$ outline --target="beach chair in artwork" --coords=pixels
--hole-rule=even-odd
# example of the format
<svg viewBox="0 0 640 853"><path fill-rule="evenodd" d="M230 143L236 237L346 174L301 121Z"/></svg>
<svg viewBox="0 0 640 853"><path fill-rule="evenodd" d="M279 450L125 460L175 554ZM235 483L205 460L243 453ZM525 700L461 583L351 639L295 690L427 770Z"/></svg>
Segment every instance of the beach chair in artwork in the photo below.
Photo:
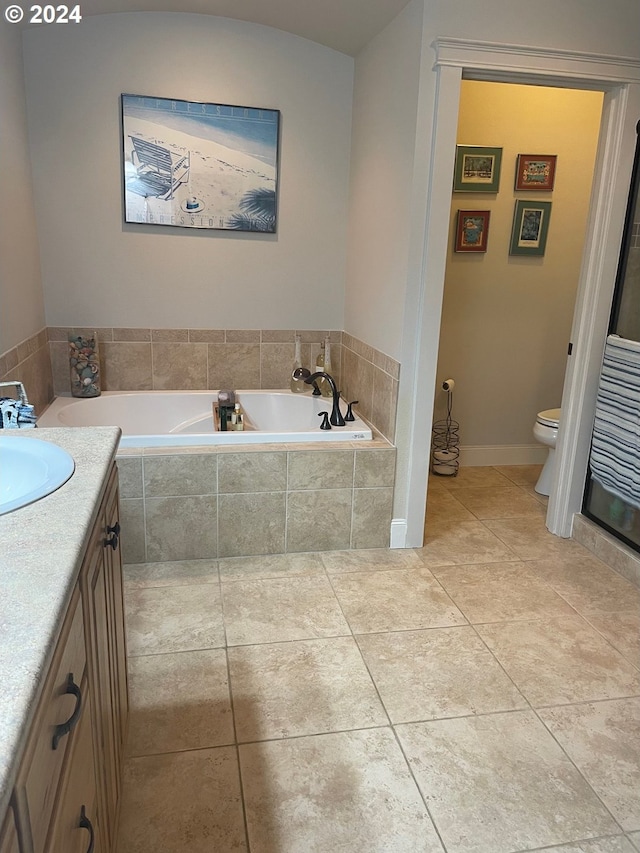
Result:
<svg viewBox="0 0 640 853"><path fill-rule="evenodd" d="M184 155L174 153L168 148L130 135L133 146L131 157L132 162L136 170L136 177L127 182L127 189L145 196L151 195L164 200L172 199L179 186L187 181L190 167L190 152Z"/></svg>

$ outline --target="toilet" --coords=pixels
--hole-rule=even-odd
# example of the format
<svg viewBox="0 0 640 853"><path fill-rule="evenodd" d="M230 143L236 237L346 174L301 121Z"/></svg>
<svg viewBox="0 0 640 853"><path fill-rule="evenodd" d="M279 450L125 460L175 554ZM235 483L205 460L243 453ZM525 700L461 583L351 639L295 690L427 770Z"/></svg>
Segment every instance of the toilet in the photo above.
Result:
<svg viewBox="0 0 640 853"><path fill-rule="evenodd" d="M561 408L556 408L538 412L533 429L533 435L536 440L549 448L548 456L535 487L536 492L545 496L549 496L554 472L555 458L555 452Z"/></svg>

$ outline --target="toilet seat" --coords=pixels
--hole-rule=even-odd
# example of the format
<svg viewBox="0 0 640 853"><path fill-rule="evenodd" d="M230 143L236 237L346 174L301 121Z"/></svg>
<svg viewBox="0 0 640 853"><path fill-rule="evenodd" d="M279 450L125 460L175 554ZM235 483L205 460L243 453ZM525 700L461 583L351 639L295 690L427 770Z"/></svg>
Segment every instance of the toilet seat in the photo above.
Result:
<svg viewBox="0 0 640 853"><path fill-rule="evenodd" d="M536 419L540 425L553 428L558 428L561 409L559 408L555 408L553 409L545 410L538 413Z"/></svg>

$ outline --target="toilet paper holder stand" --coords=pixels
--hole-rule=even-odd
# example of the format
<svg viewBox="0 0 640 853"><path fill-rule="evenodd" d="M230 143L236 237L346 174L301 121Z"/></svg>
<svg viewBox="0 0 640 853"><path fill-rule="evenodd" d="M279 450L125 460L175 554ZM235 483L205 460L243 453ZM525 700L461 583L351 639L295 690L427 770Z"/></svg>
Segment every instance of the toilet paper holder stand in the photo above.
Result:
<svg viewBox="0 0 640 853"><path fill-rule="evenodd" d="M442 384L442 388L447 394L447 417L433 423L432 430L431 472L440 476L456 476L459 468L460 443L459 434L459 423L452 418L453 392L455 384L454 379L446 379Z"/></svg>

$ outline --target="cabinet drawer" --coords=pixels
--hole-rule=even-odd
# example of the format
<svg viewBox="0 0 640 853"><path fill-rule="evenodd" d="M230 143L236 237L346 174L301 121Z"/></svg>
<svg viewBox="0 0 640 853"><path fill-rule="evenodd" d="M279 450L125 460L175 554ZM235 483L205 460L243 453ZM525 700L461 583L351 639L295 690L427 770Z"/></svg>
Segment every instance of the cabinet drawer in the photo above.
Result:
<svg viewBox="0 0 640 853"><path fill-rule="evenodd" d="M79 694L80 686L83 682L86 666L83 615L79 594L77 589L73 596L37 713L18 790L27 805L32 835L34 853L39 853L43 850L65 758L74 736L74 727L78 721L84 700ZM60 726L69 722L70 731L66 733Z"/></svg>
<svg viewBox="0 0 640 853"><path fill-rule="evenodd" d="M98 811L95 766L92 737L91 712L87 695L87 705L80 721L78 731L73 743L70 759L61 783L60 796L51 829L51 833L47 844L46 853L85 853L89 850L99 853L102 849L98 824Z"/></svg>
<svg viewBox="0 0 640 853"><path fill-rule="evenodd" d="M14 818L11 808L9 808L6 816L4 825L0 831L0 853L19 853L18 841Z"/></svg>

